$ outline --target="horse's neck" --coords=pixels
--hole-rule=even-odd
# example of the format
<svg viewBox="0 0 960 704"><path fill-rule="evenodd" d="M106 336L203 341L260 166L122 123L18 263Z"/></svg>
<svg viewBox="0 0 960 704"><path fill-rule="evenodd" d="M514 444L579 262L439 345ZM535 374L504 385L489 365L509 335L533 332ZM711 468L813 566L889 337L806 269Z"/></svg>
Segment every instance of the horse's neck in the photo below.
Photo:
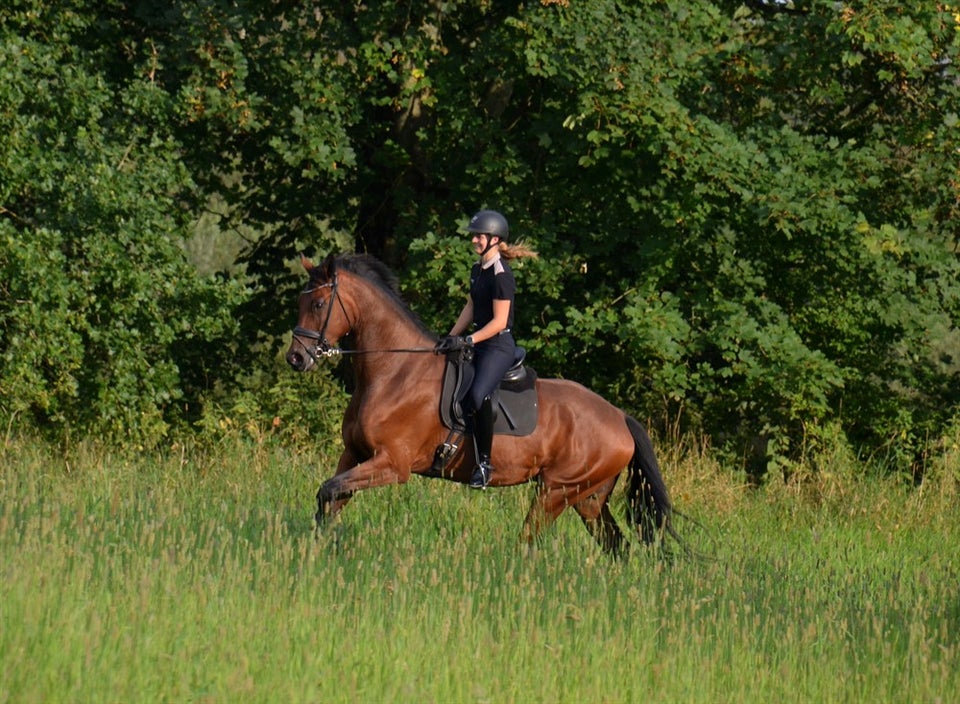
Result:
<svg viewBox="0 0 960 704"><path fill-rule="evenodd" d="M421 347L432 344L423 331L401 311L396 308L393 303L385 303L372 300L361 300L360 305L361 309L354 332L355 341L358 350L378 350L400 348Z"/></svg>
<svg viewBox="0 0 960 704"><path fill-rule="evenodd" d="M430 350L434 343L410 318L391 301L384 301L372 286L366 285L362 296L357 299L359 310L354 332L355 349L361 353L356 360L358 375L373 378L399 372L410 373L417 364L434 357L423 352L395 352L395 350Z"/></svg>

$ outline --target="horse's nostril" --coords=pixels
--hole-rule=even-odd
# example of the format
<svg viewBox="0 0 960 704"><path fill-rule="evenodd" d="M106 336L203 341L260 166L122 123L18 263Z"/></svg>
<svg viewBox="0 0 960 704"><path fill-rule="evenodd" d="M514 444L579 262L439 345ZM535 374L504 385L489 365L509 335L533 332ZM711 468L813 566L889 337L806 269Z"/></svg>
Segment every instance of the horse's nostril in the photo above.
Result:
<svg viewBox="0 0 960 704"><path fill-rule="evenodd" d="M304 363L304 359L300 353L292 352L287 355L287 362L294 368L298 370L303 368Z"/></svg>

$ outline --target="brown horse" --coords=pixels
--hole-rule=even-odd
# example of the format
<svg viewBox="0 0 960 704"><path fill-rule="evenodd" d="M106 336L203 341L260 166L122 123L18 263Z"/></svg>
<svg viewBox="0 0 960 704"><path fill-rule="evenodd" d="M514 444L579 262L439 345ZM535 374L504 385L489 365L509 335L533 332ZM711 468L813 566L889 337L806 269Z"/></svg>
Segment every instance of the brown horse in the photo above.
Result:
<svg viewBox="0 0 960 704"><path fill-rule="evenodd" d="M438 404L445 359L431 353L437 337L423 326L399 295L395 279L383 264L368 255L342 255L317 266L301 258L310 280L299 298L299 318L286 359L297 372L312 369L318 357L342 352L335 346L345 335L352 334L356 386L342 422L344 448L335 475L321 485L318 494L317 524L337 514L357 490L406 482L412 474L429 475L436 449L449 435L441 422ZM607 504L621 472L628 467L627 508L645 543L654 542L665 532L677 538L671 526L671 502L648 434L639 422L581 385L567 380L538 379L539 421L533 433L525 437L498 436L494 444L492 486L510 486L536 480L538 490L523 526L523 537L530 542L567 507L572 505L596 540L607 551L619 553L624 537ZM462 484L470 481L474 453L466 448L445 469L443 477Z"/></svg>

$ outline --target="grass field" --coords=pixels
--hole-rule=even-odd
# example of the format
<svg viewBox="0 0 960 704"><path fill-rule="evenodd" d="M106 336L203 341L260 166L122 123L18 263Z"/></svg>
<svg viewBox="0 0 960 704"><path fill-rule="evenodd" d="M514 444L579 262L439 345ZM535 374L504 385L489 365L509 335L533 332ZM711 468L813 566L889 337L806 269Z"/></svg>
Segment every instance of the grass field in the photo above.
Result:
<svg viewBox="0 0 960 704"><path fill-rule="evenodd" d="M749 490L696 451L665 453L664 470L678 506L705 524L706 534L681 521L677 527L714 559L663 559L637 547L626 561L615 562L598 553L573 513L565 514L534 552L517 542L531 487L479 492L429 479L357 495L335 527L314 539L311 523L316 485L334 461L313 447L306 452L239 444L218 452L174 450L133 460L101 450L78 448L68 458L22 441L4 449L0 488L0 702L746 702L951 702L960 697L960 518L956 466L942 466L921 490L890 480L857 478L855 468Z"/></svg>

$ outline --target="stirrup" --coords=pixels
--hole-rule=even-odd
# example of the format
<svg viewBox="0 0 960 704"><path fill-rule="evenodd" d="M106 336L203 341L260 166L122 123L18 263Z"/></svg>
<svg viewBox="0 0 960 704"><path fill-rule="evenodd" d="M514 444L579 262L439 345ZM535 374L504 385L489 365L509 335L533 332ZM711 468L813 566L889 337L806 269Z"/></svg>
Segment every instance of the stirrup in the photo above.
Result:
<svg viewBox="0 0 960 704"><path fill-rule="evenodd" d="M432 465L431 470L436 473L443 475L452 459L457 455L465 435L452 429L444 442L436 448Z"/></svg>
<svg viewBox="0 0 960 704"><path fill-rule="evenodd" d="M470 488L477 489L485 489L489 484L493 468L488 462L480 462L475 468L469 483Z"/></svg>

